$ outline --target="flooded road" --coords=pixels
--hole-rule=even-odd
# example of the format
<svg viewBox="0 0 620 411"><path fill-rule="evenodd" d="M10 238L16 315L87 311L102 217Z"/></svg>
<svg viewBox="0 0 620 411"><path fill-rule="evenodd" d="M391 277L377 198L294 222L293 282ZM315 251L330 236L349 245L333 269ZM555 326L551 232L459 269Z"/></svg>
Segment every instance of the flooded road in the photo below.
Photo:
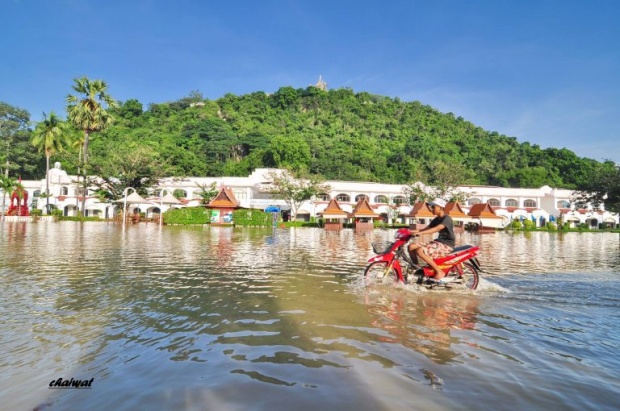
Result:
<svg viewBox="0 0 620 411"><path fill-rule="evenodd" d="M309 228L285 229L131 226L124 229L111 223L55 223L6 223L1 225L0 297L2 409L21 410L128 410L141 409L210 410L303 410L355 408L359 410L464 409L565 409L615 410L620 400L620 331L620 235L600 233L506 233L457 235L457 243L481 246L482 282L477 292L458 293L442 290L420 290L416 286L364 287L359 277L372 253L371 243L389 241L395 231L381 230L359 235L348 229L337 234ZM60 378L93 382L89 387L75 388L49 386Z"/></svg>

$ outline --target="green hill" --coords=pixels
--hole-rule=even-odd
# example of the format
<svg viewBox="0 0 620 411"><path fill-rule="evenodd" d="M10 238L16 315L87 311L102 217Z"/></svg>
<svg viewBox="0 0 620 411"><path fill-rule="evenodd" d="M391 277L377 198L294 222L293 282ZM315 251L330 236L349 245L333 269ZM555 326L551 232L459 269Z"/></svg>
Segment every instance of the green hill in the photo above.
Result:
<svg viewBox="0 0 620 411"><path fill-rule="evenodd" d="M442 113L417 101L412 102L345 89L324 90L314 87L303 89L284 87L272 94L257 92L239 96L228 94L216 100L206 100L198 92L175 102L150 105L146 111L138 100L128 100L112 111L116 118L114 125L102 133L92 135L91 160L94 165L112 161L126 162L122 154L133 153L131 159L155 161L160 172L167 175L190 176L245 176L257 167L286 167L322 176L329 179L406 183L417 180L432 183L438 179L437 170L441 169L459 184L486 184L513 187L536 187L545 186L575 188L604 163L578 157L571 150L550 148L546 149L494 132L487 131L451 113ZM64 167L74 173L75 154L65 153Z"/></svg>

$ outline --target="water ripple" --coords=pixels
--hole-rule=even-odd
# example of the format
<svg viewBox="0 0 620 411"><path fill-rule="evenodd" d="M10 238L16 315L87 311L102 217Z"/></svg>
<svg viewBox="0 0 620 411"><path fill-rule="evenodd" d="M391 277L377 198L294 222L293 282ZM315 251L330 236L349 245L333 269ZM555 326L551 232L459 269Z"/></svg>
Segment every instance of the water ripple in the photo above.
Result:
<svg viewBox="0 0 620 411"><path fill-rule="evenodd" d="M123 230L112 224L52 223L2 226L0 317L3 327L0 384L8 389L11 409L32 409L44 403L51 409L116 409L149 408L200 409L194 399L217 398L242 410L260 402L272 409L286 409L291 404L274 402L286 391L301 409L354 407L359 409L438 408L445 409L476 408L482 400L491 408L504 409L507 397L514 408L567 408L604 409L617 392L620 362L615 353L620 339L615 311L620 307L619 236L603 234L498 233L487 235L460 234L458 242L480 244L483 279L477 292L443 293L402 286L367 289L360 280L366 260L372 256L371 243L390 240L395 230L378 230L360 235L348 229L335 234L315 229L261 229L131 226ZM44 387L59 376L93 378L100 384L85 398L69 392L53 397Z"/></svg>

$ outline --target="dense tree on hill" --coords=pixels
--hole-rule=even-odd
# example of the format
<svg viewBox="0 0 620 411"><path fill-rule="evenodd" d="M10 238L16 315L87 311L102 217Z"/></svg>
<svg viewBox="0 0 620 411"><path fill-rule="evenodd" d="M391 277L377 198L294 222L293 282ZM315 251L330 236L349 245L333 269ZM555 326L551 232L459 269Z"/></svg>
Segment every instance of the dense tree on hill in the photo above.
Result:
<svg viewBox="0 0 620 411"><path fill-rule="evenodd" d="M167 171L178 176L243 176L260 167L283 167L329 179L371 181L408 184L418 180L430 185L446 179L452 173L450 180L470 184L484 184L515 187L535 187L545 185L575 189L604 167L603 163L577 156L567 149L547 149L481 128L451 113L442 113L417 101L409 102L345 88L326 91L315 87L300 89L283 87L272 94L258 92L242 95L227 94L216 100L204 99L198 91L175 102L150 104L145 111L138 100L129 100L108 111L116 120L108 129L93 132L93 156L106 156L109 150L125 145L146 146L157 152ZM68 171L75 170L75 161L65 155L63 163Z"/></svg>

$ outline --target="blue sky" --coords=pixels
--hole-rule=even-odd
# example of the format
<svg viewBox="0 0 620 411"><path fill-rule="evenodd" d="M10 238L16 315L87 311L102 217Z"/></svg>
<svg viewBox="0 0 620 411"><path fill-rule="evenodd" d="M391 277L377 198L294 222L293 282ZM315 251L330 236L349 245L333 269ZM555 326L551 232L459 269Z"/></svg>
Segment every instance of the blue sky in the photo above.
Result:
<svg viewBox="0 0 620 411"><path fill-rule="evenodd" d="M273 92L284 85L303 89L322 76L331 88L348 88L427 104L443 112L451 112L479 126L543 147L569 148L581 157L620 162L620 2L596 0L458 0L331 1L294 0L219 0L3 0L0 17L0 100L28 110L34 122L40 120L44 111L65 115L65 96L72 91L73 78L82 76L108 81L110 95L119 100L137 99L145 105L177 100L198 89L208 99L216 99L227 93L242 94L258 91Z"/></svg>

